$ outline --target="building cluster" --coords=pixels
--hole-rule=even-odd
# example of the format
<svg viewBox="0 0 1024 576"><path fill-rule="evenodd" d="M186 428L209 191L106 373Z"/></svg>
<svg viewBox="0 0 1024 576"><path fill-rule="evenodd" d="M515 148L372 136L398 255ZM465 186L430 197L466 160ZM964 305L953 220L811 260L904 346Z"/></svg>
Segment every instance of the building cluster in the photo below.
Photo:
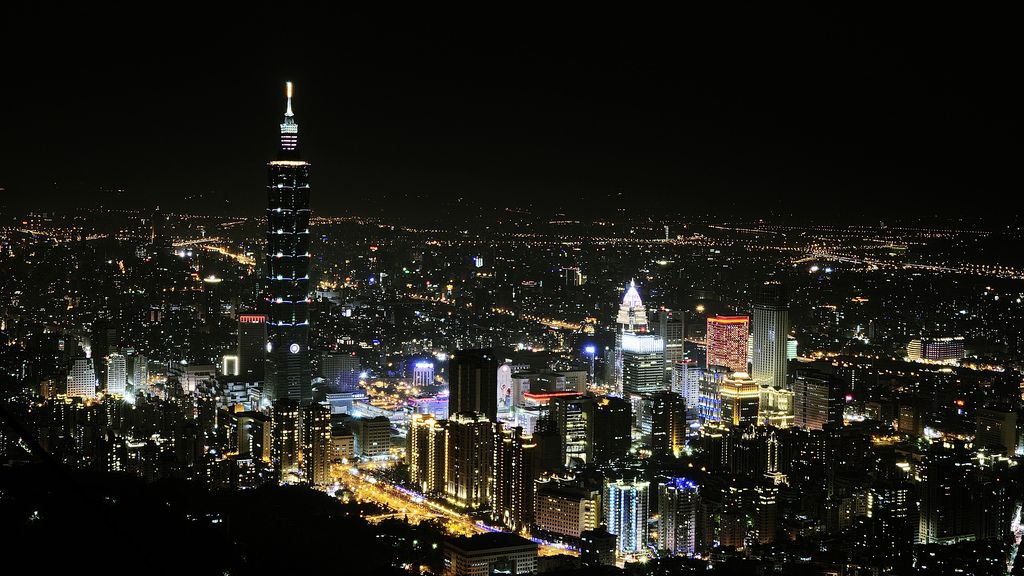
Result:
<svg viewBox="0 0 1024 576"><path fill-rule="evenodd" d="M872 573L917 566L945 570L955 563L948 549L961 558L1015 557L1022 495L1019 461L1024 447L1019 319L1024 292L1000 275L968 286L964 276L984 269L959 264L919 265L903 259L909 247L925 246L935 231L888 231L866 239L856 230L738 229L716 226L642 239L643 225L602 222L600 235L571 221L541 222L512 211L487 234L353 219L313 219L309 207L309 164L300 158L290 90L278 158L267 165L267 214L260 222L153 214L128 227L109 214L60 222L51 217L28 217L2 236L3 343L0 376L9 411L23 429L0 427L0 447L8 461L25 457L25 451L77 467L134 474L151 481L173 477L220 490L286 483L326 489L340 478L334 465L370 462L391 468L387 479L497 532L446 544L445 565L449 574L530 572L541 567L536 545L513 534L566 545L587 565L682 558L715 565L743 561L764 572L789 563L813 564L821 572Z"/></svg>

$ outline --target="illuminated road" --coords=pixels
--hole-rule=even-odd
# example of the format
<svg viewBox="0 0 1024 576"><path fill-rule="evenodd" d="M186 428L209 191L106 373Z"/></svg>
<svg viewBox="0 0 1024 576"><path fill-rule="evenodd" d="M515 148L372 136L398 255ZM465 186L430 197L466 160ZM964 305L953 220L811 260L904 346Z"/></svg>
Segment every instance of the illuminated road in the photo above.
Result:
<svg viewBox="0 0 1024 576"><path fill-rule="evenodd" d="M394 511L365 519L371 522L378 522L387 518L408 518L409 522L414 524L424 520L441 519L449 533L465 536L469 536L494 530L481 526L465 516L455 511L413 495L409 492L377 479L372 476L373 469L357 470L351 465L334 464L332 468L332 474L338 483L349 488L358 500L371 501ZM577 553L558 546L538 543L538 555L545 556L561 554L577 555Z"/></svg>

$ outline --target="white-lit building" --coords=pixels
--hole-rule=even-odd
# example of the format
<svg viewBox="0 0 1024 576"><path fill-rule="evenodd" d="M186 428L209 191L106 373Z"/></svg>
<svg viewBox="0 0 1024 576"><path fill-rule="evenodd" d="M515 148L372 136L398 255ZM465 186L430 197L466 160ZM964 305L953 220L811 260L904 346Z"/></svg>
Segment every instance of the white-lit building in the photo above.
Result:
<svg viewBox="0 0 1024 576"><path fill-rule="evenodd" d="M96 376L94 362L92 358L84 357L74 358L69 371L68 378L67 392L68 396L80 396L90 398L95 397L96 391Z"/></svg>
<svg viewBox="0 0 1024 576"><path fill-rule="evenodd" d="M684 478L673 478L660 485L658 507L659 518L658 525L658 547L672 554L689 556L696 553L696 535L697 515L699 507L699 487L691 480Z"/></svg>
<svg viewBox="0 0 1024 576"><path fill-rule="evenodd" d="M120 354L114 353L107 356L107 394L114 395L125 395L127 384L127 361L125 356Z"/></svg>

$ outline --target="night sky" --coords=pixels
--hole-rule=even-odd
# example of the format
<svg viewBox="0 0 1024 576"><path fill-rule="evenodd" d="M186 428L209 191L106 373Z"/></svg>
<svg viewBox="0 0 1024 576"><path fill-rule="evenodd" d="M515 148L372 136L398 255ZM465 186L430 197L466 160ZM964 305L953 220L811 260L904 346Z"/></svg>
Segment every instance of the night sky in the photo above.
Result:
<svg viewBox="0 0 1024 576"><path fill-rule="evenodd" d="M506 12L493 8L473 12L354 8L346 11L308 13L293 3L241 3L188 13L169 4L159 13L87 9L13 16L2 42L4 127L0 134L0 212L61 206L95 206L255 215L266 209L264 164L275 157L287 79L295 83L294 105L303 158L312 163L313 209L318 214L430 214L510 207L574 217L656 214L765 215L793 213L825 218L830 214L1003 213L1020 211L1021 117L1019 13L813 11L761 8L756 11L558 10L537 6Z"/></svg>

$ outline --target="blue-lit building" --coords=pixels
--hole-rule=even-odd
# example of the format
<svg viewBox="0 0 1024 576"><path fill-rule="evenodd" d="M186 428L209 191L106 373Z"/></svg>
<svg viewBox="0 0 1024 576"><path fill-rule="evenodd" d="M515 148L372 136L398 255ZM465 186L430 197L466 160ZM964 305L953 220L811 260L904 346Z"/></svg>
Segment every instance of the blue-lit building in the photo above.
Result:
<svg viewBox="0 0 1024 576"><path fill-rule="evenodd" d="M604 515L608 531L617 537L616 544L617 554L643 555L647 553L647 529L649 493L649 482L632 480L606 481L604 492Z"/></svg>

